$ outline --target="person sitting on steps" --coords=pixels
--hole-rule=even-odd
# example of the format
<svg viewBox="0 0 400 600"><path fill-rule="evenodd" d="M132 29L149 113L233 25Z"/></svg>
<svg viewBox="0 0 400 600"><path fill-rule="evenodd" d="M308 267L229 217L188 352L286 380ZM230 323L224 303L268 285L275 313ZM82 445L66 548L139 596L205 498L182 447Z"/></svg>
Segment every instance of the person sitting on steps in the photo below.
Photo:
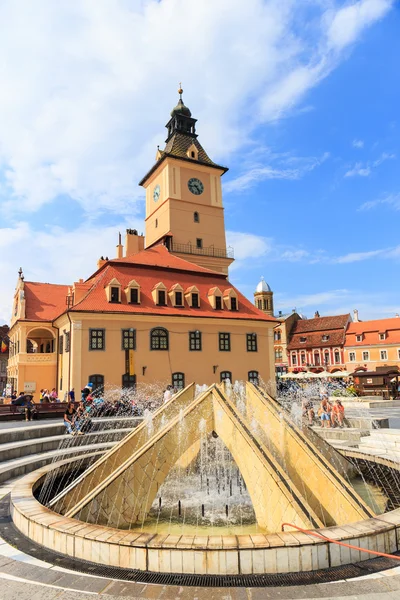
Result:
<svg viewBox="0 0 400 600"><path fill-rule="evenodd" d="M76 411L72 402L68 402L64 415L64 424L69 434L74 435L76 433L79 435L84 435L80 430L79 424L76 415L77 411Z"/></svg>
<svg viewBox="0 0 400 600"><path fill-rule="evenodd" d="M333 427L335 427L337 422L340 428L343 428L344 424L344 407L340 400L336 399L334 406L332 407L331 418L331 422Z"/></svg>

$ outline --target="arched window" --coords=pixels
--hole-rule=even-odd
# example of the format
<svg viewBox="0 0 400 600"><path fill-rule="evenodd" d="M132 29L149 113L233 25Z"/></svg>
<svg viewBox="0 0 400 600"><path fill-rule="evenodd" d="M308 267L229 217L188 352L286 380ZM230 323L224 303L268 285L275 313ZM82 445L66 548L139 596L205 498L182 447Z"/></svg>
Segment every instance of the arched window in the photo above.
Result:
<svg viewBox="0 0 400 600"><path fill-rule="evenodd" d="M330 361L330 357L329 352L326 352L324 355L324 361L325 365L328 365Z"/></svg>
<svg viewBox="0 0 400 600"><path fill-rule="evenodd" d="M195 223L199 223L200 221L199 214L196 210L194 213L194 221Z"/></svg>
<svg viewBox="0 0 400 600"><path fill-rule="evenodd" d="M266 299L263 299L263 310L267 310L267 303Z"/></svg>
<svg viewBox="0 0 400 600"><path fill-rule="evenodd" d="M306 357L305 353L301 353L300 359L301 361L301 365L304 366L306 365Z"/></svg>
<svg viewBox="0 0 400 600"><path fill-rule="evenodd" d="M277 341L281 341L281 332L282 331L278 330L274 332L274 340Z"/></svg>
<svg viewBox="0 0 400 600"><path fill-rule="evenodd" d="M180 389L178 390L184 389L185 385L185 378L184 373L178 372L172 374L172 386L175 388Z"/></svg>
<svg viewBox="0 0 400 600"><path fill-rule="evenodd" d="M258 385L259 383L259 375L258 371L249 371L248 374L248 380L249 382L255 384L253 385Z"/></svg>
<svg viewBox="0 0 400 600"><path fill-rule="evenodd" d="M93 384L92 392L96 394L100 394L103 392L104 386L104 376L100 374L94 374L89 376L88 381L88 382Z"/></svg>
<svg viewBox="0 0 400 600"><path fill-rule="evenodd" d="M230 380L228 381L232 382L232 373L229 371L222 371L220 374L220 379L221 383L225 381L226 380Z"/></svg>
<svg viewBox="0 0 400 600"><path fill-rule="evenodd" d="M168 331L163 328L156 328L151 330L150 335L150 350L168 350L169 346Z"/></svg>
<svg viewBox="0 0 400 600"><path fill-rule="evenodd" d="M122 388L129 389L135 388L136 386L136 376L134 375L124 374L122 377Z"/></svg>
<svg viewBox="0 0 400 600"><path fill-rule="evenodd" d="M315 352L314 355L314 365L316 366L320 366L320 357L319 353Z"/></svg>

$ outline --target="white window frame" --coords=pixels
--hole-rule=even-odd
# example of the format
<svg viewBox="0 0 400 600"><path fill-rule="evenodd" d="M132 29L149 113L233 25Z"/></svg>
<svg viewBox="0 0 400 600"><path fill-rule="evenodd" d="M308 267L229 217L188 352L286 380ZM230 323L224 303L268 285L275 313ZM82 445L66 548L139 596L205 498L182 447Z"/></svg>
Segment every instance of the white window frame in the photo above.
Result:
<svg viewBox="0 0 400 600"><path fill-rule="evenodd" d="M369 351L363 351L362 354L362 358L363 362L368 362L370 359L370 355ZM365 353L367 356L367 358L364 357Z"/></svg>
<svg viewBox="0 0 400 600"><path fill-rule="evenodd" d="M356 362L356 352L352 351L350 351L349 354L349 362Z"/></svg>
<svg viewBox="0 0 400 600"><path fill-rule="evenodd" d="M387 361L388 359L388 353L387 349L381 349L380 352L380 360L383 361ZM384 357L382 357L382 355L384 352L386 356Z"/></svg>
<svg viewBox="0 0 400 600"><path fill-rule="evenodd" d="M386 333L379 333L379 340L382 341L386 340Z"/></svg>
<svg viewBox="0 0 400 600"><path fill-rule="evenodd" d="M294 352L291 356L292 365L295 366L297 366L298 361L297 360L297 356Z"/></svg>
<svg viewBox="0 0 400 600"><path fill-rule="evenodd" d="M361 342L363 338L362 334L360 335L356 335L356 342Z"/></svg>

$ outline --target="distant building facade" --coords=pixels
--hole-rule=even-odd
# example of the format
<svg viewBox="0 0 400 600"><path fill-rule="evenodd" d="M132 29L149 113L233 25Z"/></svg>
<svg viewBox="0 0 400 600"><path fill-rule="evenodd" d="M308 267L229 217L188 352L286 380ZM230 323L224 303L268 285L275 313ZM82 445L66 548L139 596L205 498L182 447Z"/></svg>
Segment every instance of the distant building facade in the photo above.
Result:
<svg viewBox="0 0 400 600"><path fill-rule="evenodd" d="M349 372L359 371L374 371L378 368L385 367L400 367L400 319L398 316L387 319L360 321L356 310L354 321L350 323L346 333L345 350L345 359L346 367Z"/></svg>
<svg viewBox="0 0 400 600"><path fill-rule="evenodd" d="M345 369L345 361L344 350L346 335L346 330L351 319L350 314L321 317L317 311L313 319L300 319L296 321L289 337L289 342L287 346L289 363L289 371L293 372L309 370L315 372L327 371L332 372Z"/></svg>
<svg viewBox="0 0 400 600"><path fill-rule="evenodd" d="M278 323L275 327L274 332L274 344L275 366L275 371L278 378L289 371L288 341L290 337L294 327L298 320L302 318L294 309L291 313L283 315L280 311L276 317Z"/></svg>

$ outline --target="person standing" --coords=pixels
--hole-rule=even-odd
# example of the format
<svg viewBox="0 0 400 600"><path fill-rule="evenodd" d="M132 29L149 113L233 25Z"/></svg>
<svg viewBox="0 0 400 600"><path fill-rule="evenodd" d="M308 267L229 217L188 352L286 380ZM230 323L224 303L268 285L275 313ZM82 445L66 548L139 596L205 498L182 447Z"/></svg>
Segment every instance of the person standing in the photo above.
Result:
<svg viewBox="0 0 400 600"><path fill-rule="evenodd" d="M71 402L75 403L75 395L74 388L73 388L69 391L68 395L70 403Z"/></svg>
<svg viewBox="0 0 400 600"><path fill-rule="evenodd" d="M163 400L164 404L168 402L172 398L173 394L172 391L172 386L170 385L169 384L164 392Z"/></svg>

